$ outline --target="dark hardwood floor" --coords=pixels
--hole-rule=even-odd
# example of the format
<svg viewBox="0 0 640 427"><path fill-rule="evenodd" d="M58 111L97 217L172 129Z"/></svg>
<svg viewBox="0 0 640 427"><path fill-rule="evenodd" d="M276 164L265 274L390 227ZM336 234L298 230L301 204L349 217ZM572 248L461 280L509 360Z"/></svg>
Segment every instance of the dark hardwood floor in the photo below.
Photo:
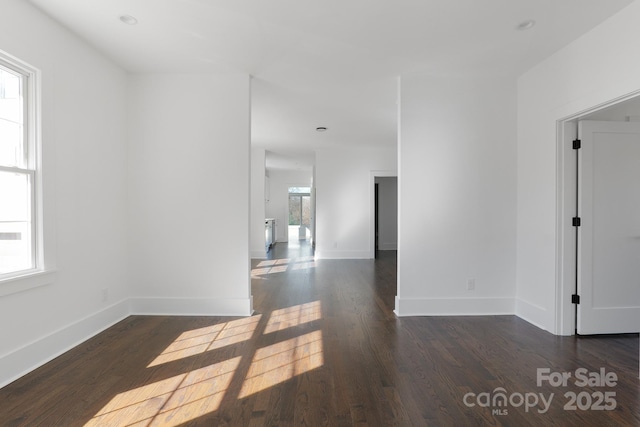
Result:
<svg viewBox="0 0 640 427"><path fill-rule="evenodd" d="M393 313L396 270L395 252L380 252L379 260L313 260L308 245L293 247L277 244L269 260L253 261L253 288L255 315L249 318L132 316L6 387L0 390L0 426L134 426L179 425L224 426L485 426L640 426L640 382L638 378L638 335L628 335L587 338L556 337L513 316L396 318ZM583 367L594 379L604 369L607 383L580 386L575 370ZM566 386L554 387L546 380L537 385L538 369L547 369L551 383L565 371L571 374Z"/></svg>

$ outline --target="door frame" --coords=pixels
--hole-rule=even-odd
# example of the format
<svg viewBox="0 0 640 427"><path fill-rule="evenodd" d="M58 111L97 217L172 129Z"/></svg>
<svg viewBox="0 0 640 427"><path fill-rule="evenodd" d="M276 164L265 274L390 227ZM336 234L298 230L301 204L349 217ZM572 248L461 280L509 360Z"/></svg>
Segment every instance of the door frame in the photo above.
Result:
<svg viewBox="0 0 640 427"><path fill-rule="evenodd" d="M577 122L593 113L640 96L640 89L631 93L562 118L556 121L557 178L556 199L556 279L555 334L568 336L576 334L576 307L571 301L571 297L575 292L577 277L576 229L572 224L572 219L576 214L577 187L578 183L576 158L576 154L571 142L577 137Z"/></svg>
<svg viewBox="0 0 640 427"><path fill-rule="evenodd" d="M379 251L379 183L374 182L374 258L377 259Z"/></svg>
<svg viewBox="0 0 640 427"><path fill-rule="evenodd" d="M375 189L375 179L378 177L398 177L398 172L390 170L377 170L373 171L370 171L370 211L369 250L369 259L375 259ZM398 193L398 200L400 196ZM398 187L399 190L399 184Z"/></svg>

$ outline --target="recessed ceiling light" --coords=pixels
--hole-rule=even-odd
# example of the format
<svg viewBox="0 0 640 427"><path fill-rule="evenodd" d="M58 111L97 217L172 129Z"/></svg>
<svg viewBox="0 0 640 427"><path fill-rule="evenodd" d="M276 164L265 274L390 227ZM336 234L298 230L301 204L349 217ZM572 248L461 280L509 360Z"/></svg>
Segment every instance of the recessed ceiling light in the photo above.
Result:
<svg viewBox="0 0 640 427"><path fill-rule="evenodd" d="M517 30L522 31L530 29L535 26L536 22L534 20L530 19L528 20L526 20L517 25L516 28Z"/></svg>
<svg viewBox="0 0 640 427"><path fill-rule="evenodd" d="M130 15L123 15L119 17L119 19L120 21L128 25L136 25L138 22L138 20L134 17Z"/></svg>
<svg viewBox="0 0 640 427"><path fill-rule="evenodd" d="M317 126L316 131L320 132L324 132L328 129L325 127L318 127Z"/></svg>

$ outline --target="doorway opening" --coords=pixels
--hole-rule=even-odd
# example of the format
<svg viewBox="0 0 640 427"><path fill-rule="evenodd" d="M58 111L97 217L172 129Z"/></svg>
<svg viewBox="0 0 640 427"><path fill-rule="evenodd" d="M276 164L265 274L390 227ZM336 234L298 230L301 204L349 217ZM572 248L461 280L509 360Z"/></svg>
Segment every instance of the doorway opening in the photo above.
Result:
<svg viewBox="0 0 640 427"><path fill-rule="evenodd" d="M399 200L398 191L398 175L396 171L370 171L370 235L369 258L374 259L380 254L376 251L393 251L397 256L398 236L398 230L399 226L398 221Z"/></svg>
<svg viewBox="0 0 640 427"><path fill-rule="evenodd" d="M288 240L290 245L294 245L302 243L308 243L311 237L312 206L311 205L311 187L289 187L288 192Z"/></svg>
<svg viewBox="0 0 640 427"><path fill-rule="evenodd" d="M616 215L624 210L628 212L629 197L622 192L618 199L611 199L610 195L620 191L609 189L602 192L603 187L613 176L611 171L618 172L624 167L615 158L616 143L607 143L604 139L610 131L602 130L585 134L584 127L580 123L599 123L607 125L628 122L640 122L640 96L635 93L558 121L558 164L559 172L557 221L558 227L558 282L556 300L557 333L564 335L599 333L622 333L615 328L596 330L587 325L593 323L588 316L600 316L604 314L614 324L620 308L629 309L640 305L640 296L624 297L632 285L628 284L621 285L619 298L625 299L623 308L618 301L614 303L617 294L609 279L605 280L607 288L598 290L597 286L602 286L603 273L611 261L606 253L612 253L609 247L604 253L594 245L594 229L598 246L616 236L602 234L608 224L615 223L619 235L621 220L610 221L612 211ZM613 161L617 166L612 169L604 169L605 163ZM616 130L614 140L629 132ZM619 241L633 239L634 230L629 229L627 238ZM626 169L632 170L640 165L640 158L638 164L634 163ZM640 209L640 203L632 202L633 210ZM626 165L630 156L622 154ZM596 196L599 194L608 194L609 199ZM621 257L614 257L618 263ZM597 135L597 142L592 135ZM594 167L598 168L594 175Z"/></svg>
<svg viewBox="0 0 640 427"><path fill-rule="evenodd" d="M397 201L398 195L397 177L375 177L374 184L374 259L380 257L380 251L397 251L398 231L398 226L397 217L398 205Z"/></svg>
<svg viewBox="0 0 640 427"><path fill-rule="evenodd" d="M387 270L389 274L395 276L393 285L381 291L380 298L390 307L394 307L398 293L397 266L400 255L398 251L398 215L399 207L398 176L397 171L370 171L370 178L371 203L370 210L371 225L370 234L370 258L374 260L376 267L382 271Z"/></svg>

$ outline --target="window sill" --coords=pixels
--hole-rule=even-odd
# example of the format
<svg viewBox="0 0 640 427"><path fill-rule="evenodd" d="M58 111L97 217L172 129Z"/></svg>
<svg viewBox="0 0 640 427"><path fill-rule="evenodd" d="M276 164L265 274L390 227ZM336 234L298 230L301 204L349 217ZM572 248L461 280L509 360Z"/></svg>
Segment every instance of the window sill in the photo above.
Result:
<svg viewBox="0 0 640 427"><path fill-rule="evenodd" d="M53 269L48 271L39 271L26 273L22 275L0 280L0 297L25 291L31 289L47 285L51 283L55 280L56 273Z"/></svg>

